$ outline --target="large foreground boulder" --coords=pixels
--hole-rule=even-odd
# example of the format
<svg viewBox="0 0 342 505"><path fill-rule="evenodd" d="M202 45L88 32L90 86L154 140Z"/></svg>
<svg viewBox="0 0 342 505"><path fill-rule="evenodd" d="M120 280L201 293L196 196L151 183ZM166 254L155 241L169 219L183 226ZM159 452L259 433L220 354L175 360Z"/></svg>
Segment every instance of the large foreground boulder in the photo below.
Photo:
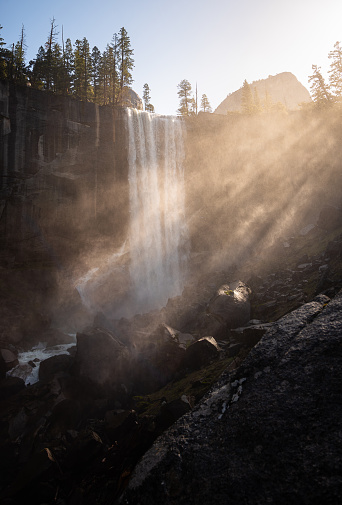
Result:
<svg viewBox="0 0 342 505"><path fill-rule="evenodd" d="M331 301L324 294L283 317L270 328L239 368L233 372L224 374L208 396L189 413L185 415L158 439L136 467L121 503L134 505L173 504L240 505L244 503L251 505L272 504L277 505L300 504L340 504L342 492L342 413L341 392L342 370L342 292Z"/></svg>

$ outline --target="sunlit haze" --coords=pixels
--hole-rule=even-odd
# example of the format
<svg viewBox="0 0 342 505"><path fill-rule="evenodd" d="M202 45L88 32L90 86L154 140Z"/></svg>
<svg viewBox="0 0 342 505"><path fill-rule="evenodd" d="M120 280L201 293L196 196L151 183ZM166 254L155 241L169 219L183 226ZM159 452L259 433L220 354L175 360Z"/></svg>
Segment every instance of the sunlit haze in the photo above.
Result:
<svg viewBox="0 0 342 505"><path fill-rule="evenodd" d="M133 89L142 97L143 84L147 82L151 90L151 100L157 113L175 114L179 105L176 86L183 79L188 79L194 90L197 82L199 98L205 92L214 110L228 94L241 87L245 78L249 82L283 72L292 72L307 89L312 63L322 67L323 72L329 68L328 54L336 41L342 39L342 3L338 0L328 0L324 2L317 0L238 0L196 0L165 2L157 0L114 2L110 0L73 2L62 0L54 4L40 0L31 1L15 0L10 3L1 0L2 10L0 22L3 27L2 34L7 46L19 40L22 23L25 29L27 49L27 61L35 57L39 47L45 43L49 32L50 20L54 17L58 26L60 42L63 27L64 39L70 38L73 44L76 39L88 38L91 48L96 45L102 52L114 33L124 26L130 36L135 61Z"/></svg>

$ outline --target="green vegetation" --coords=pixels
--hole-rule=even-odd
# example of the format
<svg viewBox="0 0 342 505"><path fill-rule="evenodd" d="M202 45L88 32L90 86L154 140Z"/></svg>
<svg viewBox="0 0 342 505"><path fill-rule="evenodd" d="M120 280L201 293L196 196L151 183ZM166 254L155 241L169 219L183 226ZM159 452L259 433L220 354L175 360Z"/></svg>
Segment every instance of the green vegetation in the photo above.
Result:
<svg viewBox="0 0 342 505"><path fill-rule="evenodd" d="M204 112L212 112L212 109L208 99L206 95L207 94L203 94L201 100L201 110Z"/></svg>
<svg viewBox="0 0 342 505"><path fill-rule="evenodd" d="M148 84L146 82L143 87L143 99L145 106L145 110L149 112L154 113L154 107L150 102L150 89Z"/></svg>
<svg viewBox="0 0 342 505"><path fill-rule="evenodd" d="M338 40L334 45L334 49L330 51L328 56L331 60L330 69L328 72L329 76L329 83L326 82L322 74L321 67L316 65L312 65L313 74L309 78L311 93L315 107L320 109L335 106L340 106L342 99L342 48Z"/></svg>
<svg viewBox="0 0 342 505"><path fill-rule="evenodd" d="M192 91L192 87L189 81L184 78L178 85L178 95L180 99L180 105L177 111L179 116L196 116L198 112L197 89L197 84L196 87L195 97L193 97ZM201 111L206 112L213 112L207 97L204 93L201 99Z"/></svg>
<svg viewBox="0 0 342 505"><path fill-rule="evenodd" d="M195 100L192 96L192 88L190 83L184 78L178 85L178 95L180 99L180 105L178 110L178 114L182 116L189 116L195 114Z"/></svg>
<svg viewBox="0 0 342 505"><path fill-rule="evenodd" d="M179 399L184 395L191 399L189 404L195 404L207 393L212 385L217 381L221 374L233 360L233 358L226 358L215 362L206 367L188 374L177 380L172 381L163 388L156 392L145 396L137 396L134 398L135 402L135 409L138 414L149 415L155 416L159 414L162 403L162 399L168 402Z"/></svg>
<svg viewBox="0 0 342 505"><path fill-rule="evenodd" d="M224 294L228 296L232 296L234 295L234 291L229 289L229 290L224 291Z"/></svg>
<svg viewBox="0 0 342 505"><path fill-rule="evenodd" d="M65 42L62 28L62 44L57 42L58 31L55 20L53 17L46 42L39 48L35 59L26 64L25 60L26 50L24 25L22 29L19 41L15 44L13 43L11 49L6 49L4 39L0 36L0 78L22 85L26 84L38 89L51 91L57 94L73 96L80 100L89 101L102 105L130 105L127 90L133 82L132 71L134 66L133 51L127 31L122 27L118 34L114 34L111 43L107 45L102 54L95 45L91 50L87 38L76 40L74 45L68 37ZM0 35L2 27L0 24Z"/></svg>

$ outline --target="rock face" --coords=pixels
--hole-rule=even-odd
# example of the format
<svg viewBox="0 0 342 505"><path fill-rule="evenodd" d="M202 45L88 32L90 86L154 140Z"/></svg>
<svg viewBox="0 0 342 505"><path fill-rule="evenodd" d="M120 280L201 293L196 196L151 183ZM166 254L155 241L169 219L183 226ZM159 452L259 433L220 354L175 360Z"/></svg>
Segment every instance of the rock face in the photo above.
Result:
<svg viewBox="0 0 342 505"><path fill-rule="evenodd" d="M308 103L312 101L308 91L296 78L291 72L284 72L274 76L270 76L266 79L255 81L250 84L252 91L256 90L262 103L265 99L266 91L274 104L280 102L285 106L287 110L298 110L300 102ZM228 95L224 101L218 106L214 112L218 114L225 114L229 111L241 111L242 88Z"/></svg>
<svg viewBox="0 0 342 505"><path fill-rule="evenodd" d="M208 396L156 441L137 466L121 503L138 505L163 503L172 504L204 503L209 504L255 504L324 503L338 504L342 490L341 424L342 410L340 399L341 370L342 296L342 291L332 301L323 294L282 318L272 326L238 369L232 373L226 373Z"/></svg>
<svg viewBox="0 0 342 505"><path fill-rule="evenodd" d="M0 199L0 248L8 253L15 253L17 261L19 256L48 260L55 264L72 249L71 243L82 234L90 234L97 230L104 234L111 234L120 244L126 230L128 207L127 163L124 112L123 108L102 107L24 87L16 87L6 82L0 82L0 176L1 180ZM68 247L64 246L69 238Z"/></svg>

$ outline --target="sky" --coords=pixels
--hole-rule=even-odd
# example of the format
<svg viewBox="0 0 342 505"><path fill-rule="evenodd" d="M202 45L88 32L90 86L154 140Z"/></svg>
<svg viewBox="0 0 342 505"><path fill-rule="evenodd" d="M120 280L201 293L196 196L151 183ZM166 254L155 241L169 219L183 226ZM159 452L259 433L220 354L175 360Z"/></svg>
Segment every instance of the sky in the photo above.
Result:
<svg viewBox="0 0 342 505"><path fill-rule="evenodd" d="M336 41L342 41L342 0L237 0L81 0L50 2L43 0L0 0L0 13L1 35L8 47L20 39L21 29L24 24L27 49L26 56L27 62L35 57L39 48L47 40L52 18L55 18L60 44L63 26L64 39L70 38L73 44L77 39L87 38L91 48L96 45L102 52L122 26L127 30L134 51L133 88L141 97L144 83L149 83L151 99L157 113L175 115L179 106L178 85L184 78L190 82L194 92L197 84L199 104L202 94L206 94L213 110L231 93L240 88L245 79L250 82L283 72L292 72L305 87L309 89L308 76L312 74L312 64L320 65L324 76L329 68L330 61L328 55Z"/></svg>

